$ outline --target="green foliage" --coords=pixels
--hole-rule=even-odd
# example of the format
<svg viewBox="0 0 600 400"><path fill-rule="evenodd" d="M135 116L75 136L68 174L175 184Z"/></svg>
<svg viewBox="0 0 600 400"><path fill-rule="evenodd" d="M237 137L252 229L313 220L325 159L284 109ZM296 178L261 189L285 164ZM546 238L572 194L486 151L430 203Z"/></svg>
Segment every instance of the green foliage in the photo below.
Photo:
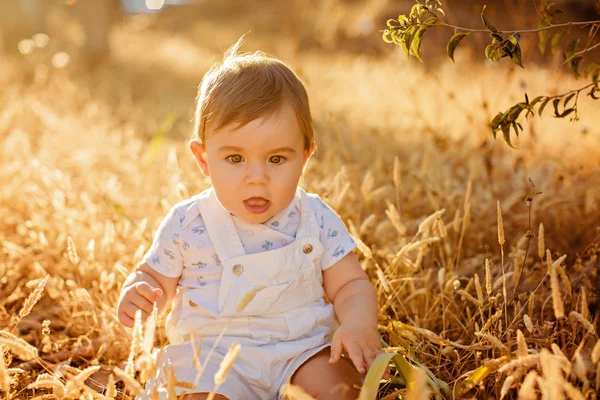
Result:
<svg viewBox="0 0 600 400"><path fill-rule="evenodd" d="M492 62L499 62L504 58L509 58L511 62L523 68L521 48L519 42L521 36L519 32L505 32L495 27L485 14L485 4L480 16L485 29L469 29L451 25L443 21L438 15L445 15L442 9L440 0L425 0L424 5L421 0L417 0L408 15L399 15L397 19L387 20L387 28L383 32L383 41L401 46L408 58L412 55L422 62L420 54L423 37L430 28L437 26L452 28L455 32L445 48L449 57L454 63L454 53L463 39L472 32L488 33L492 42L485 47L484 56ZM509 146L513 147L510 136L512 130L517 137L523 128L518 120L524 110L526 118L535 114L535 107L540 117L550 100L554 109L554 117L565 118L569 116L571 121L578 121L577 104L580 92L589 89L588 96L596 101L599 97L595 94L600 93L600 65L586 60L587 64L583 76L592 82L579 89L569 91L563 94L551 96L537 96L532 102L525 93L525 101L511 106L507 111L498 113L489 124L495 139L498 131L502 132L504 139ZM553 55L556 51L572 26L579 25L590 27L590 41L584 49L578 51L579 39L570 38L564 46L563 56L566 64L576 79L580 78L585 54L600 44L590 46L594 32L600 31L600 21L592 21L561 23L555 23L555 16L565 12L552 3L543 6L537 29L528 30L524 32L538 32L538 48L543 55L549 44Z"/></svg>

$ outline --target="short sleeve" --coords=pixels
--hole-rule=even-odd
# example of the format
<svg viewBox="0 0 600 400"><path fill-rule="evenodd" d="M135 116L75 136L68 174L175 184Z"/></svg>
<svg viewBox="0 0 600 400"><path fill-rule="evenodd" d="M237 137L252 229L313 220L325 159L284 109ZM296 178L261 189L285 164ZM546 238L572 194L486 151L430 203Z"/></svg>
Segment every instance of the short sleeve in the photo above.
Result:
<svg viewBox="0 0 600 400"><path fill-rule="evenodd" d="M170 211L161 223L155 234L151 248L145 254L142 261L158 272L168 277L177 277L181 276L183 269L183 259L180 248L180 233L182 229L182 222L183 218L178 215L178 211L185 211L174 207Z"/></svg>
<svg viewBox="0 0 600 400"><path fill-rule="evenodd" d="M319 198L318 201L320 206L321 212L316 215L321 214L318 222L320 223L320 240L324 248L324 252L321 258L321 267L323 271L332 266L355 248L356 244L352 238L346 227L337 213Z"/></svg>

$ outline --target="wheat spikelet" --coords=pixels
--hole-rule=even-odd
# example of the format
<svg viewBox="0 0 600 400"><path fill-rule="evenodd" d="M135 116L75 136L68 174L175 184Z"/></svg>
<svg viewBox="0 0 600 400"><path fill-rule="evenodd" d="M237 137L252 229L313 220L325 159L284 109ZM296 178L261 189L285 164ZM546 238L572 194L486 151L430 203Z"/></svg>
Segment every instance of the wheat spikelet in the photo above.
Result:
<svg viewBox="0 0 600 400"><path fill-rule="evenodd" d="M571 296L572 298L572 290L571 285L569 279L561 266L556 267L562 282L570 298Z"/></svg>
<svg viewBox="0 0 600 400"><path fill-rule="evenodd" d="M575 375L581 382L585 382L587 380L586 375L586 368L579 350L577 350L574 355L574 358L573 371Z"/></svg>
<svg viewBox="0 0 600 400"><path fill-rule="evenodd" d="M531 333L533 333L534 329L534 326L528 314L524 314L523 319L527 330Z"/></svg>
<svg viewBox="0 0 600 400"><path fill-rule="evenodd" d="M521 330L517 329L517 334L518 354L521 358L521 356L525 356L528 354L528 350L525 338Z"/></svg>
<svg viewBox="0 0 600 400"><path fill-rule="evenodd" d="M459 223L461 218L461 214L459 209L457 209L455 213L454 219L452 223L453 229L455 233L459 233Z"/></svg>
<svg viewBox="0 0 600 400"><path fill-rule="evenodd" d="M543 260L545 249L544 228L544 227L542 222L539 226L538 239L538 256Z"/></svg>
<svg viewBox="0 0 600 400"><path fill-rule="evenodd" d="M499 371L503 373L519 367L525 367L527 368L536 365L538 362L540 357L539 354L529 354L526 356L517 358L506 363L500 367Z"/></svg>
<svg viewBox="0 0 600 400"><path fill-rule="evenodd" d="M292 385L289 381L284 388L284 393L287 399L292 400L314 400L314 398L304 391L301 387L297 385Z"/></svg>
<svg viewBox="0 0 600 400"><path fill-rule="evenodd" d="M38 350L34 347L24 340L19 338L8 332L0 329L0 345L4 346L22 360L27 361L34 359L38 356Z"/></svg>
<svg viewBox="0 0 600 400"><path fill-rule="evenodd" d="M430 399L431 390L427 382L427 376L424 370L420 368L415 368L414 370L413 377L414 381L410 393L406 398L406 400L426 400Z"/></svg>
<svg viewBox="0 0 600 400"><path fill-rule="evenodd" d="M485 275L486 291L488 295L488 297L491 295L492 289L491 273L490 268L489 261L486 257L485 262Z"/></svg>
<svg viewBox="0 0 600 400"><path fill-rule="evenodd" d="M68 257L70 261L73 265L77 265L79 263L80 259L77 253L75 245L73 240L71 236L68 237L67 245L67 249Z"/></svg>
<svg viewBox="0 0 600 400"><path fill-rule="evenodd" d="M485 339L491 343L492 345L500 350L505 353L509 353L508 349L499 339L492 335L480 332L476 332L474 333L477 337Z"/></svg>
<svg viewBox="0 0 600 400"><path fill-rule="evenodd" d="M476 299L466 291L461 289L462 290L457 290L457 292L456 293L462 296L474 304L478 307L482 307L483 304L477 299Z"/></svg>
<svg viewBox="0 0 600 400"><path fill-rule="evenodd" d="M367 259L373 259L373 254L371 250L363 241L358 238L352 238L355 240L357 247L363 254Z"/></svg>
<svg viewBox="0 0 600 400"><path fill-rule="evenodd" d="M236 311L241 313L254 298L257 294L259 292L266 288L266 286L258 286L253 288L242 296L237 305Z"/></svg>
<svg viewBox="0 0 600 400"><path fill-rule="evenodd" d="M39 283L36 288L27 298L24 303L24 304L19 313L19 318L21 319L28 315L31 311L34 305L38 302L47 283L50 276L46 275Z"/></svg>
<svg viewBox="0 0 600 400"><path fill-rule="evenodd" d="M32 383L27 386L28 389L53 389L54 394L57 398L61 398L61 399L65 397L65 387L63 383L57 378L47 373L42 373L37 376L36 381Z"/></svg>
<svg viewBox="0 0 600 400"><path fill-rule="evenodd" d="M498 310L492 317L488 319L482 328L480 332L483 333L487 331L491 326L494 322L495 322L502 316L503 312L502 310Z"/></svg>
<svg viewBox="0 0 600 400"><path fill-rule="evenodd" d="M137 309L135 315L134 320L134 324L132 330L132 339L128 358L125 369L125 372L131 376L134 376L135 369L135 365L134 361L137 354L139 348L142 343L142 328L143 330L142 321L142 309Z"/></svg>
<svg viewBox="0 0 600 400"><path fill-rule="evenodd" d="M465 213L467 212L467 208L470 208L472 192L472 180L469 180L467 184L467 188L466 190L464 204L463 209Z"/></svg>
<svg viewBox="0 0 600 400"><path fill-rule="evenodd" d="M105 396L109 398L109 399L113 399L117 396L117 391L115 383L114 374L110 374L106 388Z"/></svg>
<svg viewBox="0 0 600 400"><path fill-rule="evenodd" d="M474 278L477 296L478 302L483 305L484 301L483 293L479 277L477 273L475 273Z"/></svg>
<svg viewBox="0 0 600 400"><path fill-rule="evenodd" d="M528 314L529 316L533 316L535 300L535 294L536 293L532 292L529 297L528 302Z"/></svg>
<svg viewBox="0 0 600 400"><path fill-rule="evenodd" d="M551 272L551 287L553 303L553 307L555 318L559 319L564 317L564 306L559 287L558 279L557 266L554 264L550 266Z"/></svg>
<svg viewBox="0 0 600 400"><path fill-rule="evenodd" d="M513 375L509 375L504 381L502 386L500 395L500 399L504 398L508 393L508 392L515 382L515 378Z"/></svg>
<svg viewBox="0 0 600 400"><path fill-rule="evenodd" d="M552 268L553 261L552 263L552 258L550 250L546 249L546 261L548 270L547 272L550 276Z"/></svg>
<svg viewBox="0 0 600 400"><path fill-rule="evenodd" d="M441 218L445 212L445 208L437 211L430 215L421 222L418 227L417 234L415 235L423 235L427 237L431 232L434 225L438 218Z"/></svg>
<svg viewBox="0 0 600 400"><path fill-rule="evenodd" d="M217 372L214 377L214 381L217 386L222 384L225 380L229 371L238 355L241 349L241 345L239 343L235 342L231 347L223 359Z"/></svg>
<svg viewBox="0 0 600 400"><path fill-rule="evenodd" d="M594 335L596 334L596 330L593 324L591 323L580 314L579 313L575 311L571 311L569 315L574 319L580 322L588 332Z"/></svg>
<svg viewBox="0 0 600 400"><path fill-rule="evenodd" d="M11 379L7 367L4 356L4 350L0 345L0 389L6 393L10 393L10 385Z"/></svg>
<svg viewBox="0 0 600 400"><path fill-rule="evenodd" d="M502 216L501 209L499 201L497 201L497 215L498 235L498 241L501 246L503 246L505 242L504 231Z"/></svg>
<svg viewBox="0 0 600 400"><path fill-rule="evenodd" d="M598 363L600 360L600 340L598 340L593 349L591 354L591 358L593 363Z"/></svg>
<svg viewBox="0 0 600 400"><path fill-rule="evenodd" d="M539 376L535 370L531 370L527 375L522 383L518 393L518 398L525 400L533 400L537 399L537 395L535 391L536 381Z"/></svg>
<svg viewBox="0 0 600 400"><path fill-rule="evenodd" d="M581 314L584 319L587 319L589 315L589 311L588 307L587 296L586 292L585 287L581 287Z"/></svg>
<svg viewBox="0 0 600 400"><path fill-rule="evenodd" d="M562 383L563 387L562 387L570 399L575 400L586 400L586 397L576 388L571 384L565 381Z"/></svg>
<svg viewBox="0 0 600 400"><path fill-rule="evenodd" d="M393 182L396 187L399 188L401 184L401 166L400 161L398 156L394 156L393 169Z"/></svg>
<svg viewBox="0 0 600 400"><path fill-rule="evenodd" d="M126 372L118 367L114 367L113 370L114 374L119 378L122 379L125 384L129 389L134 396L137 396L141 394L143 390L142 386L130 375Z"/></svg>
<svg viewBox="0 0 600 400"><path fill-rule="evenodd" d="M77 397L82 390L91 389L85 385L85 381L94 373L98 371L102 366L93 366L87 368L82 371L76 376L68 381L66 385L65 384L66 397Z"/></svg>
<svg viewBox="0 0 600 400"><path fill-rule="evenodd" d="M407 230L407 229L401 221L399 213L396 208L393 204L388 202L388 207L385 211L386 215L394 227L400 235L405 235Z"/></svg>

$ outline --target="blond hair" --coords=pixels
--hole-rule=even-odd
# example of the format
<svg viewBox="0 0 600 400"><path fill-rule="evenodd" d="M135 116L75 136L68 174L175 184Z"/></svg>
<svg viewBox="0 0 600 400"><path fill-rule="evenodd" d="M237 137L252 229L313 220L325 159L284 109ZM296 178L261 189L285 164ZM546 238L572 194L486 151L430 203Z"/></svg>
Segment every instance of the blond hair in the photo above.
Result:
<svg viewBox="0 0 600 400"><path fill-rule="evenodd" d="M233 122L240 122L240 127L260 117L270 115L280 110L284 104L289 104L294 111L301 131L305 138L305 150L314 147L314 134L307 92L302 82L282 61L266 56L263 52L247 53L237 53L243 41L243 37L226 52L223 61L214 64L204 76L199 86L195 116L195 125L193 135L200 143L204 143L207 135Z"/></svg>

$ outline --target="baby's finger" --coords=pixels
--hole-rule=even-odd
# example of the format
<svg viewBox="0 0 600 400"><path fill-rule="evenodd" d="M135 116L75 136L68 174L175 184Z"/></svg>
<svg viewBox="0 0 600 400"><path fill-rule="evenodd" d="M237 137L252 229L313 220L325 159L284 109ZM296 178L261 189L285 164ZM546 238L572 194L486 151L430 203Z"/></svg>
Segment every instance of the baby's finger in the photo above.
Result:
<svg viewBox="0 0 600 400"><path fill-rule="evenodd" d="M334 363L338 361L339 360L342 353L342 344L340 340L335 338L334 337L330 350L330 356L329 363Z"/></svg>
<svg viewBox="0 0 600 400"><path fill-rule="evenodd" d="M366 371L364 366L363 355L361 348L356 342L351 342L345 346L347 350L349 358L351 359L359 373L363 374L367 372Z"/></svg>
<svg viewBox="0 0 600 400"><path fill-rule="evenodd" d="M366 349L363 349L363 354L366 365L367 370L370 369L370 368L374 361L377 355L375 352L368 348L364 348Z"/></svg>
<svg viewBox="0 0 600 400"><path fill-rule="evenodd" d="M151 303L154 303L158 298L156 294L155 293L155 288L153 287L149 284L145 282L139 282L135 284L135 286L136 292L145 298Z"/></svg>
<svg viewBox="0 0 600 400"><path fill-rule="evenodd" d="M124 304L122 309L124 313L128 316L133 320L135 320L135 313L141 308L134 303L130 301L125 304ZM142 321L146 321L145 320L149 314L142 309ZM144 298L143 301L147 303L147 302Z"/></svg>

